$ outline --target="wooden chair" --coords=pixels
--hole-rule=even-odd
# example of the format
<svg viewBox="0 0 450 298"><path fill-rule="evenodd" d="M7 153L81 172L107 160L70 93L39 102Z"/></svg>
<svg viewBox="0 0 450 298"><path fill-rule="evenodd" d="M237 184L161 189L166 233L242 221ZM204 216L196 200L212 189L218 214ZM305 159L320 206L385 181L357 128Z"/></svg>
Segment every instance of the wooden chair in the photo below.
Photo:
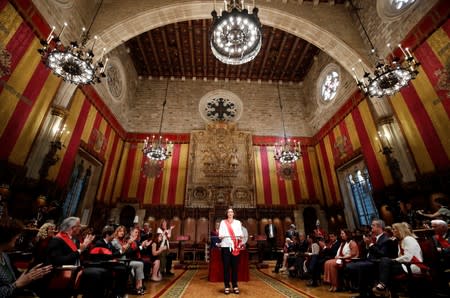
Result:
<svg viewBox="0 0 450 298"><path fill-rule="evenodd" d="M185 257L187 253L192 255L192 260L195 261L196 245L195 246L196 232L196 220L193 218L187 218L184 220L183 227L183 231L184 231L183 235L188 237L188 240L182 242L180 256L181 254L180 261L185 261Z"/></svg>
<svg viewBox="0 0 450 298"><path fill-rule="evenodd" d="M208 242L209 236L209 221L207 218L203 217L197 220L196 229L196 236L195 243L196 241L195 250L196 260L200 260L197 256L203 256L204 259L206 255L207 240Z"/></svg>
<svg viewBox="0 0 450 298"><path fill-rule="evenodd" d="M79 293L79 289L82 272L82 266L63 266L53 268L53 270L48 276L43 279L42 283L42 292L39 293L43 297L77 297Z"/></svg>
<svg viewBox="0 0 450 298"><path fill-rule="evenodd" d="M180 241L176 239L181 235L181 220L177 217L175 217L170 221L170 225L174 225L175 226L173 230L172 229L171 237L169 253L170 253L175 255L175 259L178 259L179 257L180 245Z"/></svg>
<svg viewBox="0 0 450 298"><path fill-rule="evenodd" d="M256 254L258 261L259 262L258 254L259 254L258 248L257 241L255 238L258 233L257 225L257 221L256 220L252 218L248 218L246 221L246 226L248 231L249 237L249 238L247 242L247 248L249 255L249 261L253 261L252 260Z"/></svg>

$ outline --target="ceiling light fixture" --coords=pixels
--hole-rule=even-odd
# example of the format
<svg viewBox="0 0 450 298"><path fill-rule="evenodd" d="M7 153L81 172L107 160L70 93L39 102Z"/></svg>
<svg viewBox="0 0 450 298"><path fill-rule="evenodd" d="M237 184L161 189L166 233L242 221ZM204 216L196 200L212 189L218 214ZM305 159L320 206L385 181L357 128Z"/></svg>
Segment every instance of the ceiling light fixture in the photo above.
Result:
<svg viewBox="0 0 450 298"><path fill-rule="evenodd" d="M93 50L95 43L98 39L95 35L90 47L87 46L90 36L89 36L91 28L104 0L102 0L99 5L95 14L87 30L83 26L81 36L81 41L71 41L67 47L62 44L61 40L61 36L67 26L66 22L58 35L53 35L55 29L54 25L47 39L41 39L42 48L38 49L44 64L52 70L54 74L60 77L65 81L78 85L99 83L102 77L105 77L105 68L109 58L103 60L106 49L104 49L100 58L95 63Z"/></svg>
<svg viewBox="0 0 450 298"><path fill-rule="evenodd" d="M258 10L253 2L253 9L251 14L249 13L250 9L250 4L245 9L244 1L236 0L224 1L224 8L219 10L219 14L216 12L214 3L214 9L211 14L213 18L209 36L211 48L214 55L218 60L226 64L238 65L246 63L254 59L261 49L262 41L261 23L258 17Z"/></svg>
<svg viewBox="0 0 450 298"><path fill-rule="evenodd" d="M274 159L282 164L286 164L293 163L298 160L302 156L301 149L301 143L287 138L283 113L283 107L281 99L279 83L277 86L278 90L278 94L279 104L281 112L281 116L283 128L284 137L281 143L275 143L275 155Z"/></svg>
<svg viewBox="0 0 450 298"><path fill-rule="evenodd" d="M163 119L167 98L169 83L169 79L167 79L167 83L165 93L165 95L163 103L158 136L153 135L151 141L148 136L144 141L144 146L142 150L144 155L151 160L158 161L163 161L169 158L172 154L173 145L172 142L167 139L163 139L162 132L162 127Z"/></svg>
<svg viewBox="0 0 450 298"><path fill-rule="evenodd" d="M352 68L355 80L360 90L371 97L376 97L391 96L398 92L402 88L408 85L411 80L415 79L418 73L418 68L420 64L412 55L408 48L404 48L399 44L398 46L403 55L403 60L394 54L390 44L386 44L390 50L391 54L390 58L384 59L380 58L377 54L374 46L364 26L358 13L358 8L355 7L352 1L349 1L352 7L367 39L371 47L371 53L375 58L375 68L372 74L364 68L361 59L359 60L364 74L362 78L358 78L355 68Z"/></svg>

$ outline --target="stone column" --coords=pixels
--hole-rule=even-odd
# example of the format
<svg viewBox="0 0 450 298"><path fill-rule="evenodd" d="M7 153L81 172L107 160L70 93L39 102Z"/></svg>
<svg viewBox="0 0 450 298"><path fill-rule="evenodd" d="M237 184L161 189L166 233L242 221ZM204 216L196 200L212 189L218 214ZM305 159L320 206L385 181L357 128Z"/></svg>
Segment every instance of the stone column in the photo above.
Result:
<svg viewBox="0 0 450 298"><path fill-rule="evenodd" d="M27 169L27 176L36 179L40 178L39 171L43 165L46 156L50 149L51 143L57 141L64 145L61 138L62 137L64 123L67 116L67 109L75 91L77 86L69 83L63 82L60 86L52 104L52 107L44 120L42 127L37 136L36 141L31 151L28 159L26 163Z"/></svg>

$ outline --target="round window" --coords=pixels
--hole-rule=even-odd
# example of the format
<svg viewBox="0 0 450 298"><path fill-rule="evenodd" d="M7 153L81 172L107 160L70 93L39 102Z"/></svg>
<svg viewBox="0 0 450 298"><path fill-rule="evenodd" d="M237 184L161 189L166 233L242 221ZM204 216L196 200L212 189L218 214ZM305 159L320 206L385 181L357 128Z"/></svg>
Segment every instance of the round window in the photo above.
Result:
<svg viewBox="0 0 450 298"><path fill-rule="evenodd" d="M329 64L322 72L319 77L318 84L318 96L322 102L327 103L331 102L335 98L338 91L338 88L340 84L340 79L339 68L334 64Z"/></svg>
<svg viewBox="0 0 450 298"><path fill-rule="evenodd" d="M387 21L393 21L397 19L404 13L410 9L418 1L414 0L377 0L377 11L379 16L383 19Z"/></svg>

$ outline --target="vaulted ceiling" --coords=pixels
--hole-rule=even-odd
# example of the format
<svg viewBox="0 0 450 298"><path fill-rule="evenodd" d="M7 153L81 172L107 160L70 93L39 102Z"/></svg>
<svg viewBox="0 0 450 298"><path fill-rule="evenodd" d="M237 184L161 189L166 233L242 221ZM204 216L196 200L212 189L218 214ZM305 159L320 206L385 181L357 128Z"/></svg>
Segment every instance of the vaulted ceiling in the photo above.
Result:
<svg viewBox="0 0 450 298"><path fill-rule="evenodd" d="M260 52L254 60L242 65L229 65L222 63L213 56L209 43L209 31L211 24L211 19L201 19L172 23L143 33L125 42L126 46L138 75L145 78L149 77L154 78L167 77L184 78L189 79L194 77L212 80L217 79L221 80L225 79L236 80L300 82L305 78L313 62L314 56L318 54L320 49L301 38L284 31L268 26L263 26L263 44ZM334 5L344 5L346 0L306 0L316 5L327 3Z"/></svg>
<svg viewBox="0 0 450 298"><path fill-rule="evenodd" d="M229 79L273 81L287 81L298 82L303 80L313 62L313 58L320 50L313 45L296 36L269 26L263 26L263 43L261 51L253 61L240 65L229 65L222 63L214 57L210 48L208 34L211 20L193 20L171 24L148 31L126 42L129 51L138 75L145 77L163 77L190 78L195 77L211 79Z"/></svg>

